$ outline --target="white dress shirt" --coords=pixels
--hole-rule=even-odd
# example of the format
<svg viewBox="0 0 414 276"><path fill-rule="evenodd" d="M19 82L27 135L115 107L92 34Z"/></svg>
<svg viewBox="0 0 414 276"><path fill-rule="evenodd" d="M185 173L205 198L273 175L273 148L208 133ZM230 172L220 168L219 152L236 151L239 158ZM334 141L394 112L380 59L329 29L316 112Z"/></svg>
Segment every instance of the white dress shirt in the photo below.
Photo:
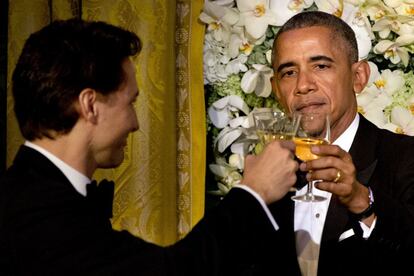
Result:
<svg viewBox="0 0 414 276"><path fill-rule="evenodd" d="M309 275L307 276L317 275L317 270L320 246L323 229L330 201L332 193L320 190L314 187L312 192L316 195L325 196L327 200L320 202L295 202L294 221L294 228L296 240L296 247L298 256L298 260L302 271L302 275ZM348 152L350 149L357 131L359 123L359 115L357 114L353 121L347 129L332 144L340 146L344 150ZM368 238L375 226L376 219L370 228L361 222L360 223L363 232L363 237ZM340 240L347 238L354 235L352 228L341 235ZM306 186L296 192L297 195L306 193L307 188Z"/></svg>
<svg viewBox="0 0 414 276"><path fill-rule="evenodd" d="M86 185L92 181L89 178L76 170L54 155L48 151L41 147L28 141L25 141L24 145L33 149L37 151L43 155L47 158L64 174L75 189L78 192L84 196L86 196L87 192L86 189Z"/></svg>

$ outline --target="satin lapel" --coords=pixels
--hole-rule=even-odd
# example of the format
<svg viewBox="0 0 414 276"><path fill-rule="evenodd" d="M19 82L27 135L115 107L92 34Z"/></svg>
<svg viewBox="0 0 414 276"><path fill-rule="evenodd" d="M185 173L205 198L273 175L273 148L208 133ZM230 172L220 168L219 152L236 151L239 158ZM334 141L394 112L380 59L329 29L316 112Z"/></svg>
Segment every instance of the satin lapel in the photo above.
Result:
<svg viewBox="0 0 414 276"><path fill-rule="evenodd" d="M376 127L366 119L360 115L360 120L357 132L349 152L351 155L357 171L357 180L364 185L367 185L376 167L377 162L376 155L376 147L378 139L378 132ZM322 242L331 240L338 241L340 235L346 230L345 228L348 223L348 214L347 209L342 206L336 197L332 196L327 215L323 232Z"/></svg>
<svg viewBox="0 0 414 276"><path fill-rule="evenodd" d="M355 166L357 171L357 179L359 177L363 178L361 182L362 184L366 185L374 170L377 162L376 157L376 149L379 139L378 134L378 130L375 126L362 116L360 116L360 121L358 129L353 143L349 152L351 154Z"/></svg>

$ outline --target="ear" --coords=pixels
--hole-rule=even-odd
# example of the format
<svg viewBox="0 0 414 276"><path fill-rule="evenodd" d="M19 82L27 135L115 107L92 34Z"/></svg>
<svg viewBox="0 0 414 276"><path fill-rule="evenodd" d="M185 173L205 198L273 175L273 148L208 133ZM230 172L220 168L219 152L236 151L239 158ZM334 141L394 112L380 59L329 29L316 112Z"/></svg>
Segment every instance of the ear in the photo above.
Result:
<svg viewBox="0 0 414 276"><path fill-rule="evenodd" d="M85 120L90 122L94 124L97 122L98 110L96 105L97 99L97 92L93 89L89 88L85 88L87 89L82 90L78 97L79 112L81 117L83 117Z"/></svg>
<svg viewBox="0 0 414 276"><path fill-rule="evenodd" d="M365 87L369 79L370 71L370 69L368 63L364 60L357 62L352 65L352 68L354 76L353 89L356 94L360 93Z"/></svg>

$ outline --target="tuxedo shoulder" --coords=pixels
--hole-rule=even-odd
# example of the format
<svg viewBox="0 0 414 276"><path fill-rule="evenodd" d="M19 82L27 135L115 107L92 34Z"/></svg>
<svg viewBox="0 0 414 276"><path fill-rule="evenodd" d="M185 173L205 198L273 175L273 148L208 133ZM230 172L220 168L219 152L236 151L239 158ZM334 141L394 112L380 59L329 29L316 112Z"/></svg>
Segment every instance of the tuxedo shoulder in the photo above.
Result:
<svg viewBox="0 0 414 276"><path fill-rule="evenodd" d="M406 135L408 134L399 133L395 133L385 129L380 129L380 134L382 137L382 142L390 144L391 142L393 147L401 148L402 147L403 148L414 145L414 136ZM414 147L412 148L407 148L407 150L412 151L414 151Z"/></svg>

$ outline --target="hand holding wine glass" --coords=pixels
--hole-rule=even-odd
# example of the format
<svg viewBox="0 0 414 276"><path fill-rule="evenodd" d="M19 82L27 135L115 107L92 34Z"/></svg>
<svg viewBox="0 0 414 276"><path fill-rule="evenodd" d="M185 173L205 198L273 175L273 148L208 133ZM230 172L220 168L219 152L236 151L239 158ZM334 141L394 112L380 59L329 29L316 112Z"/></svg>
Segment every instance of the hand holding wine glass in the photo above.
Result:
<svg viewBox="0 0 414 276"><path fill-rule="evenodd" d="M295 155L302 161L308 161L318 159L319 156L311 152L311 147L315 145L322 145L330 143L330 127L329 114L323 113L302 113L297 115L299 122L299 129L296 135L293 139L296 145ZM303 195L297 195L292 197L292 200L304 202L317 202L325 200L327 198L313 194L313 183L308 181L307 192Z"/></svg>

